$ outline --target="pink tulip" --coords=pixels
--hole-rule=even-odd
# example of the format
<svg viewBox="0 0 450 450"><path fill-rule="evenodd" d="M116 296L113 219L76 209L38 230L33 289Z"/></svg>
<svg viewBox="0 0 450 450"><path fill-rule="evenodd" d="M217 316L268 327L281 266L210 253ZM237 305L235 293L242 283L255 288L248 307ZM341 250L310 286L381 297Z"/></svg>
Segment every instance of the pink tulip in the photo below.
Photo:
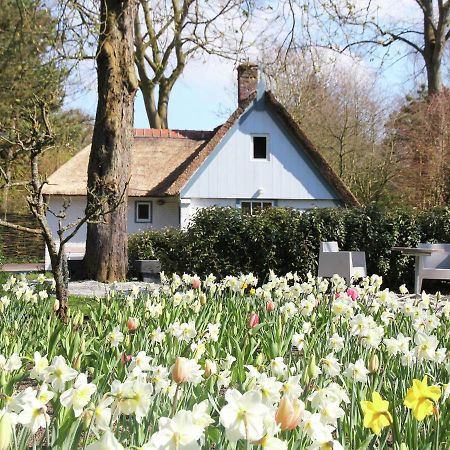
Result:
<svg viewBox="0 0 450 450"><path fill-rule="evenodd" d="M270 312L274 311L275 307L275 303L272 301L268 301L266 304L266 309L269 313Z"/></svg>
<svg viewBox="0 0 450 450"><path fill-rule="evenodd" d="M127 327L129 331L134 331L138 328L139 324L139 320L138 319L134 317L130 317L127 322Z"/></svg>
<svg viewBox="0 0 450 450"><path fill-rule="evenodd" d="M254 312L252 313L251 313L248 324L249 328L253 328L257 325L258 325L260 320L259 319L259 315Z"/></svg>
<svg viewBox="0 0 450 450"><path fill-rule="evenodd" d="M129 364L132 360L132 355L130 355L122 354L121 361L122 359L122 364L124 365Z"/></svg>
<svg viewBox="0 0 450 450"><path fill-rule="evenodd" d="M352 288L348 288L346 292L349 297L354 301L359 297L359 294L357 290Z"/></svg>
<svg viewBox="0 0 450 450"><path fill-rule="evenodd" d="M193 289L199 289L201 285L201 281L197 278L194 278L192 281L191 285Z"/></svg>

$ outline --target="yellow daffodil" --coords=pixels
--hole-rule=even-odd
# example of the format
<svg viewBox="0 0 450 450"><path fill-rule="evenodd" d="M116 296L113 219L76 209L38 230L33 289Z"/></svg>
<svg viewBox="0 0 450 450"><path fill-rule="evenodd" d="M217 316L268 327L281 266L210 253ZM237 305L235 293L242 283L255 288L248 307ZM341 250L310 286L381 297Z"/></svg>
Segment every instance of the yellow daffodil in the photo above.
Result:
<svg viewBox="0 0 450 450"><path fill-rule="evenodd" d="M361 405L363 410L364 416L364 420L363 424L365 428L371 428L374 433L378 435L381 433L382 428L391 425L393 420L391 415L388 410L389 406L389 401L383 400L378 392L374 391L372 394L372 401L361 401Z"/></svg>
<svg viewBox="0 0 450 450"><path fill-rule="evenodd" d="M406 396L404 400L404 405L408 408L412 409L414 416L418 421L422 421L427 416L433 414L434 405L433 401L437 401L441 395L441 389L437 386L428 386L427 378L426 374L422 381L415 379L413 381L413 386L409 388Z"/></svg>

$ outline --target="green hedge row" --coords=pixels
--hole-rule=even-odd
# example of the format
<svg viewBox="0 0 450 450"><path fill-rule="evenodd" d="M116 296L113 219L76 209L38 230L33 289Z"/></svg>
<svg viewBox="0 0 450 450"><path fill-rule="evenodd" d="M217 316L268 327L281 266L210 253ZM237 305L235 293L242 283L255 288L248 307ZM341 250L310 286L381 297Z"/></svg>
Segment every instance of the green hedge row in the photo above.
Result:
<svg viewBox="0 0 450 450"><path fill-rule="evenodd" d="M184 231L173 229L143 232L130 236L129 249L131 263L136 259L160 259L164 272L195 273L203 276L212 273L222 278L227 275L252 272L262 280L266 278L270 268L280 275L294 270L304 276L309 271L316 274L320 241L336 240L342 249L366 251L368 272L382 275L386 286L397 289L400 284L406 283L411 286L413 279L413 258L391 251L393 246L414 246L421 242L450 242L450 207L435 209L420 213L402 209L381 209L377 207L368 207L360 209L317 209L302 213L292 209L273 208L255 216L243 215L240 210L229 208L213 208L199 210L189 228Z"/></svg>

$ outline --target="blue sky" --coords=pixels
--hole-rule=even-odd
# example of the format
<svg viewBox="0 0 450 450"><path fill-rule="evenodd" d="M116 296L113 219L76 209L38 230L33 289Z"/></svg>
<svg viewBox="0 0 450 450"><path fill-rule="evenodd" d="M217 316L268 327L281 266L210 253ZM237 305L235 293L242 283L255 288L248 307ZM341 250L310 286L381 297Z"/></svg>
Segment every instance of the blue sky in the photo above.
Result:
<svg viewBox="0 0 450 450"><path fill-rule="evenodd" d="M184 73L176 83L172 92L169 105L169 127L173 129L212 129L223 122L235 108L237 103L236 73L233 63L213 56L207 58L189 61ZM412 90L413 83L410 77L412 63L411 59L404 59L392 67L387 66L380 78L380 85L385 94L393 100L403 97ZM66 107L75 108L80 108L95 116L96 103L95 70L91 68L82 70L81 76L86 87L83 93L69 99ZM135 106L135 128L148 128L148 123L141 94L138 93ZM397 0L394 7L388 8L394 19L404 18L408 10L410 14L417 11L411 11L411 0ZM360 74L371 73L377 65L379 61L362 61L358 64ZM342 62L354 71L355 61L349 61ZM382 4L385 0L373 0ZM405 50L399 48L400 53Z"/></svg>

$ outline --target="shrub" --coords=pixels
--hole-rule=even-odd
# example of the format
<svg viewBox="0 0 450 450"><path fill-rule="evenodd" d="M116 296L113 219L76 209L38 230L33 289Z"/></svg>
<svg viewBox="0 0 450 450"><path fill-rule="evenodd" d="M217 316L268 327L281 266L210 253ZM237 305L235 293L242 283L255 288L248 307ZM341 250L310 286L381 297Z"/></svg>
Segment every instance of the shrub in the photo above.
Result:
<svg viewBox="0 0 450 450"><path fill-rule="evenodd" d="M368 273L376 273L382 275L386 286L397 289L400 284L406 283L412 287L414 271L414 259L391 250L395 246L415 246L420 242L450 242L450 208L440 208L421 213L406 209L390 209L371 206L359 209L316 209L303 213L293 209L272 208L254 216L243 215L240 210L231 208L208 208L199 210L188 229L184 231L173 229L143 232L130 237L130 259L148 259L156 255L161 262L163 270L169 273L196 273L203 276L212 273L219 277L252 272L262 281L267 278L270 268L280 275L295 270L303 277L309 272L316 275L320 242L334 240L345 250L358 250L366 252Z"/></svg>

